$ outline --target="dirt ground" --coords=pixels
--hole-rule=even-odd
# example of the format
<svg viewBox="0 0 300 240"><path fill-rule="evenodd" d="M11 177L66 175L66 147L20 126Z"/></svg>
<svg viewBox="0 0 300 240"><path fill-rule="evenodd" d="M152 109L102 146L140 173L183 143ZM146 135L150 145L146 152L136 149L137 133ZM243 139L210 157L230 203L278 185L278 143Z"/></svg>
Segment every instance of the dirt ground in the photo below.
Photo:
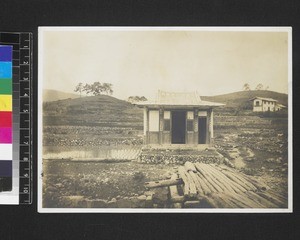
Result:
<svg viewBox="0 0 300 240"><path fill-rule="evenodd" d="M173 166L160 164L156 165L143 164L133 161L127 162L109 163L87 162L88 163L78 162L53 160L44 161L44 171L45 173L43 181L45 186L43 191L45 207L59 207L64 204L60 202L63 196L71 196L76 195L83 196L89 199L99 199L110 200L114 198L118 199L122 197L130 197L140 195L145 191L144 183L148 181L168 178L173 169Z"/></svg>
<svg viewBox="0 0 300 240"><path fill-rule="evenodd" d="M259 181L263 181L271 188L287 196L288 184L287 123L287 119L263 118L256 116L224 116L215 113L215 148L240 170L249 175L256 176ZM44 207L62 207L62 196L78 195L93 199L97 198L108 200L140 195L145 191L144 184L147 181L163 179L170 175L176 165L156 164L143 164L135 161L110 163L90 162L76 162L61 160L43 160L43 199ZM52 146L88 146L92 141L94 146L104 144L111 146L123 144L128 145L142 146L139 133L132 128L124 129L102 129L95 130L95 127L78 127L77 133L72 127L49 127L46 130L44 142ZM84 143L78 144L74 139L74 133L79 141ZM107 139L103 144L99 139ZM119 140L122 135L122 141Z"/></svg>

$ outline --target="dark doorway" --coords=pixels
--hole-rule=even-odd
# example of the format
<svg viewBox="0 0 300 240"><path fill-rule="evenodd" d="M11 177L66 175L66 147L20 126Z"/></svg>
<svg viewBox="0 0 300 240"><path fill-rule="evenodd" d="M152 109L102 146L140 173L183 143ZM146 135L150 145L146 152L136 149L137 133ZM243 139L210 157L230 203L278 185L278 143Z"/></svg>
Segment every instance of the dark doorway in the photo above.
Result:
<svg viewBox="0 0 300 240"><path fill-rule="evenodd" d="M172 113L172 144L185 144L186 123L186 112L184 111L175 111L173 112Z"/></svg>
<svg viewBox="0 0 300 240"><path fill-rule="evenodd" d="M199 117L198 122L198 143L201 144L206 144L207 132L207 118L205 117Z"/></svg>

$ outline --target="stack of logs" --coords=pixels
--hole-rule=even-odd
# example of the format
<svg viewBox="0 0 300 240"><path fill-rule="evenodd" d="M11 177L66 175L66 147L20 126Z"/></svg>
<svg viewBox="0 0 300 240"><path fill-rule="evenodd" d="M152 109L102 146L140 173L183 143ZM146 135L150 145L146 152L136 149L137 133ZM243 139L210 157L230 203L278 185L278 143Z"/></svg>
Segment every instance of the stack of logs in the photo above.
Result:
<svg viewBox="0 0 300 240"><path fill-rule="evenodd" d="M167 187L169 188L169 201L172 207L177 208L209 208L279 208L287 207L287 198L284 196L272 190L266 185L247 175L229 167L222 165L186 162L183 166L178 167L178 171L174 173L170 179L154 182L149 182L144 185L148 188Z"/></svg>

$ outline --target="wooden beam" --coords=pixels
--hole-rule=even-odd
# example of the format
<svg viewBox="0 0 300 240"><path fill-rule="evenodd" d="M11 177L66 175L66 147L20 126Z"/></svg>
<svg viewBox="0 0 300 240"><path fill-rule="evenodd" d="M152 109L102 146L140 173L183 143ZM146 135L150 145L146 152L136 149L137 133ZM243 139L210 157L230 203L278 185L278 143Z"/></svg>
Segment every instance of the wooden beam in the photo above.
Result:
<svg viewBox="0 0 300 240"><path fill-rule="evenodd" d="M187 198L190 194L190 186L188 178L186 174L185 168L183 166L179 166L181 167L178 167L178 172L184 183L184 189L183 187L184 193L184 194Z"/></svg>
<svg viewBox="0 0 300 240"><path fill-rule="evenodd" d="M184 166L187 172L191 171L195 173L197 172L196 168L195 168L194 164L188 161L186 162L185 162Z"/></svg>
<svg viewBox="0 0 300 240"><path fill-rule="evenodd" d="M179 185L183 184L183 182L181 178L176 178L178 179L171 179L155 181L150 182L146 182L145 185L146 188L150 188L165 187L175 185Z"/></svg>
<svg viewBox="0 0 300 240"><path fill-rule="evenodd" d="M185 198L184 196L180 196L178 192L177 185L171 185L173 186L169 186L170 195L170 199L172 203L177 203L181 202L180 203L184 202ZM172 173L171 180L175 180L178 179L178 175L174 173L173 175Z"/></svg>

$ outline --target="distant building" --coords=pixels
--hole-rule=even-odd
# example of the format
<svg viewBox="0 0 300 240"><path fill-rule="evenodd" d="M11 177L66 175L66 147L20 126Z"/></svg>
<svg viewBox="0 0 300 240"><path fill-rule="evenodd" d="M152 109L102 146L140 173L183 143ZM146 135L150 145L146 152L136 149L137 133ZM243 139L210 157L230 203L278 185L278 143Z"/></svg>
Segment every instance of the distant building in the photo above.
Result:
<svg viewBox="0 0 300 240"><path fill-rule="evenodd" d="M159 144L163 145L174 144L184 144L188 145L211 144L214 136L213 131L213 108L224 105L219 103L210 102L201 100L200 96L195 92L187 92L179 93L159 91L155 101L148 101L136 103L136 105L144 108L144 135L146 144Z"/></svg>
<svg viewBox="0 0 300 240"><path fill-rule="evenodd" d="M275 111L278 111L283 109L287 107L281 104L277 103L275 106Z"/></svg>
<svg viewBox="0 0 300 240"><path fill-rule="evenodd" d="M249 100L253 102L253 112L272 112L282 110L280 109L285 108L285 106L281 104L279 104L277 100L271 98L255 97Z"/></svg>

